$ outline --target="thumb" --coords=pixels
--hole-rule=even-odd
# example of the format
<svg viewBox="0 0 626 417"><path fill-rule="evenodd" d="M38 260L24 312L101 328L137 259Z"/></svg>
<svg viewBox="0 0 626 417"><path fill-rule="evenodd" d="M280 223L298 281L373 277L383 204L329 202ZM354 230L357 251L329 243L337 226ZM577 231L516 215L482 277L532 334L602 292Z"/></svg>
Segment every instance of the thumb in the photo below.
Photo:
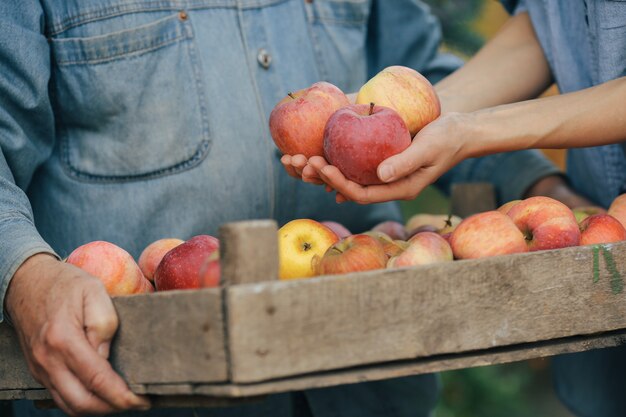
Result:
<svg viewBox="0 0 626 417"><path fill-rule="evenodd" d="M102 357L107 359L109 355L110 344L119 324L118 317L112 302L109 296L106 292L103 287L97 287L86 292L83 309L84 315L84 325L85 333L89 343L97 352Z"/></svg>
<svg viewBox="0 0 626 417"><path fill-rule="evenodd" d="M417 148L413 144L400 153L392 156L380 163L377 169L377 175L381 181L388 183L407 176L423 166L423 161Z"/></svg>

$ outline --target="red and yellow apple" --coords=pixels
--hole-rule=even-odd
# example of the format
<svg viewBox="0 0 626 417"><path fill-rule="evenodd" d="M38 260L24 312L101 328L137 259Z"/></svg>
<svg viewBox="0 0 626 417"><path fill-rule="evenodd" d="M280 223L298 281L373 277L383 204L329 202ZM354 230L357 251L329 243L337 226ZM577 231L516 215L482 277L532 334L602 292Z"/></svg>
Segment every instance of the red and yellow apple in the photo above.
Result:
<svg viewBox="0 0 626 417"><path fill-rule="evenodd" d="M145 277L151 281L153 281L154 273L164 255L170 250L184 242L183 240L175 238L164 238L155 241L148 245L142 252L138 260L138 264Z"/></svg>
<svg viewBox="0 0 626 417"><path fill-rule="evenodd" d="M331 229L336 234L339 239L341 239L348 236L352 234L344 225L338 222L334 221L323 221L320 223Z"/></svg>
<svg viewBox="0 0 626 417"><path fill-rule="evenodd" d="M626 194L621 194L614 199L610 205L607 213L615 218L626 228Z"/></svg>
<svg viewBox="0 0 626 417"><path fill-rule="evenodd" d="M346 178L362 185L382 184L377 175L377 167L381 162L389 157L405 150L411 144L411 136L400 116L391 108L373 105L350 105L337 110L328 120L324 134L324 154L328 162L338 168Z"/></svg>
<svg viewBox="0 0 626 417"><path fill-rule="evenodd" d="M201 288L203 285L200 274L202 267L213 253L219 250L219 240L213 236L205 235L197 235L186 241L167 252L159 264L154 275L154 282L158 291L181 289L190 289Z"/></svg>
<svg viewBox="0 0 626 417"><path fill-rule="evenodd" d="M403 224L396 221L391 220L379 223L371 229L374 231L379 231L384 233L388 236L393 240L407 240L407 232Z"/></svg>
<svg viewBox="0 0 626 417"><path fill-rule="evenodd" d="M456 215L438 214L419 213L410 217L406 224L405 229L408 231L409 237L422 231L436 231L441 234L451 233L460 223L462 219Z"/></svg>
<svg viewBox="0 0 626 417"><path fill-rule="evenodd" d="M387 265L388 268L423 265L441 262L453 261L453 253L450 244L440 234L433 232L422 232L413 236L408 242L408 247L402 252L396 256L390 258Z"/></svg>
<svg viewBox="0 0 626 417"><path fill-rule="evenodd" d="M356 104L367 104L373 102L380 106L388 107L395 110L404 121L412 137L427 124L439 117L441 111L439 99L430 82L418 72L410 68L401 66L392 66L384 69L362 86L358 93L356 100Z"/></svg>
<svg viewBox="0 0 626 417"><path fill-rule="evenodd" d="M355 234L347 237L334 244L324 253L322 257L316 259L316 270L319 275L341 274L345 273L378 269L385 268L388 259L381 245L376 238L365 234Z"/></svg>
<svg viewBox="0 0 626 417"><path fill-rule="evenodd" d="M127 251L112 243L104 241L93 241L77 248L67 257L66 262L82 269L102 281L109 295L114 296L136 294L150 292L154 290L149 282L143 275L139 267L132 257Z"/></svg>
<svg viewBox="0 0 626 417"><path fill-rule="evenodd" d="M460 259L472 259L500 255L526 252L529 250L524 235L508 216L498 211L494 210L473 215L463 220L450 235L449 242L455 258Z"/></svg>
<svg viewBox="0 0 626 417"><path fill-rule="evenodd" d="M626 230L619 221L609 214L595 214L585 218L579 225L581 233L580 245L584 245L611 243L626 240Z"/></svg>
<svg viewBox="0 0 626 417"><path fill-rule="evenodd" d="M512 200L505 203L500 206L500 207L496 210L501 212L504 214L508 214L511 208L523 200L518 199L516 200Z"/></svg>
<svg viewBox="0 0 626 417"><path fill-rule="evenodd" d="M221 272L221 268L219 255L219 250L216 250L208 257L200 269L200 288L214 287L218 287L220 284Z"/></svg>
<svg viewBox="0 0 626 417"><path fill-rule="evenodd" d="M270 115L269 126L271 135L278 149L284 154L293 155L302 154L309 158L316 155L323 156L324 129L329 118L335 111L350 104L346 95L337 87L327 82L318 82L305 89L290 93L275 106Z"/></svg>
<svg viewBox="0 0 626 417"><path fill-rule="evenodd" d="M285 280L310 277L316 275L315 267L312 262L314 257L321 257L326 251L330 247L339 240L336 234L328 227L314 220L308 219L297 219L289 222L282 226L278 231L279 267L279 279Z"/></svg>
<svg viewBox="0 0 626 417"><path fill-rule="evenodd" d="M580 245L580 230L573 212L564 204L552 198L541 196L535 196L523 200L512 207L507 214L524 235L530 251L553 249Z"/></svg>

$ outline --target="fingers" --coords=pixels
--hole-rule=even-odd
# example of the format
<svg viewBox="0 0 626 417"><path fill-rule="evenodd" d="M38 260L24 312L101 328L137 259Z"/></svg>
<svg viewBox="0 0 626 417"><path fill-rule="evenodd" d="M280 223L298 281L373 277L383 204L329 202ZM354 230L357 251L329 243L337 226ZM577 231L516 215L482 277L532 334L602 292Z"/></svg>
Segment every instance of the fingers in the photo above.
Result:
<svg viewBox="0 0 626 417"><path fill-rule="evenodd" d="M305 182L318 185L323 185L324 183L319 176L317 171L311 166L307 164L303 169L302 172L302 180ZM328 186L326 186L328 192Z"/></svg>
<svg viewBox="0 0 626 417"><path fill-rule="evenodd" d="M99 355L107 360L109 353L110 343L118 327L118 318L111 299L106 294L104 287L97 286L92 290L86 290L83 311L84 328L87 339L92 348L95 349Z"/></svg>
<svg viewBox="0 0 626 417"><path fill-rule="evenodd" d="M101 414L111 413L119 409L111 405L87 391L83 384L66 368L59 364L57 369L50 375L51 393L54 392L53 398L61 409L70 415Z"/></svg>
<svg viewBox="0 0 626 417"><path fill-rule="evenodd" d="M283 155L281 158L281 162L289 175L293 177L298 179L302 177L302 172L304 168L307 164L307 158L303 155L299 154L297 155Z"/></svg>
<svg viewBox="0 0 626 417"><path fill-rule="evenodd" d="M423 158L424 153L422 148L419 144L419 140L414 140L410 146L401 153L394 155L381 162L377 169L377 174L380 180L386 183L392 182L401 178L408 176L425 165Z"/></svg>

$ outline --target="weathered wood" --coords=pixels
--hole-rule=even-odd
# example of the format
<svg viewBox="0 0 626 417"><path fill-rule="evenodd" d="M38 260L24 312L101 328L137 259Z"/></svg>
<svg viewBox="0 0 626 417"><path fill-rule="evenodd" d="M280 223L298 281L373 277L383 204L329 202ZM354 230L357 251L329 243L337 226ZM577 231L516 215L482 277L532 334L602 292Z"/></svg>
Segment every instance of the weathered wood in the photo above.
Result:
<svg viewBox="0 0 626 417"><path fill-rule="evenodd" d="M260 282L278 279L278 250L277 225L275 221L269 220L255 220L225 224L220 229L220 240L226 244L221 245L221 267L224 284L229 285Z"/></svg>
<svg viewBox="0 0 626 417"><path fill-rule="evenodd" d="M129 383L149 383L204 382L225 381L227 377L221 296L221 290L215 288L196 291L177 291L127 297L116 297L113 301L120 319L120 326L112 347L111 361L115 369L122 374ZM0 390L11 389L33 389L42 388L30 375L13 330L6 325L0 325Z"/></svg>
<svg viewBox="0 0 626 417"><path fill-rule="evenodd" d="M120 317L120 325L112 349L112 361L114 368L122 374L128 383L185 383L223 381L227 379L227 369L223 328L223 314L221 290L216 287L194 291L171 291L140 296L115 298L114 303Z"/></svg>
<svg viewBox="0 0 626 417"><path fill-rule="evenodd" d="M583 247L437 264L420 267L316 278L307 280L241 285L228 288L229 340L232 383L249 383L289 376L368 364L489 348L626 328L626 297L620 272L626 270L626 242L600 247Z"/></svg>
<svg viewBox="0 0 626 417"><path fill-rule="evenodd" d="M626 329L597 335L577 336L538 342L493 348L464 353L437 355L426 358L377 364L286 378L251 384L234 384L226 383L204 384L165 384L129 385L136 394L150 395L159 400L154 405L167 403L168 397L182 400L188 398L187 406L193 405L195 401L207 396L209 401L217 401L232 398L231 404L237 404L242 397L258 400L260 396L283 392L317 388L367 381L371 381L457 369L507 363L534 358L618 346L626 344ZM10 390L0 392L0 400L15 399L50 399L46 390Z"/></svg>
<svg viewBox="0 0 626 417"><path fill-rule="evenodd" d="M496 209L495 191L493 185L489 183L460 183L452 185L451 192L451 213L464 218L474 214L482 212Z"/></svg>

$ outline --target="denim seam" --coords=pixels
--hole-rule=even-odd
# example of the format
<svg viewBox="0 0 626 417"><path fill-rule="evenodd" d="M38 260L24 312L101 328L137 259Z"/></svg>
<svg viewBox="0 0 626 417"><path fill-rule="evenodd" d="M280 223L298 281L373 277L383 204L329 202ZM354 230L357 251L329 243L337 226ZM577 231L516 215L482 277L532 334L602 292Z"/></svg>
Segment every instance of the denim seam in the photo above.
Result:
<svg viewBox="0 0 626 417"><path fill-rule="evenodd" d="M194 0L190 2L175 4L171 1L167 1L143 2L135 2L116 5L84 12L53 22L47 35L52 36L58 35L68 30L85 24L129 14L149 12L185 10L196 10L220 8L236 8L238 4L233 0L224 0L210 5L197 3L196 5ZM244 8L248 9L269 6L286 1L288 0L260 0L247 4Z"/></svg>
<svg viewBox="0 0 626 417"><path fill-rule="evenodd" d="M165 40L146 48L141 48L131 52L124 52L108 56L104 58L97 59L71 60L64 61L59 59L57 62L59 66L82 65L90 64L93 65L101 64L127 57L129 58L142 55L149 52L166 47L175 43L182 39L188 39L190 38L188 34L183 33L173 38L169 39L165 36L161 37Z"/></svg>

